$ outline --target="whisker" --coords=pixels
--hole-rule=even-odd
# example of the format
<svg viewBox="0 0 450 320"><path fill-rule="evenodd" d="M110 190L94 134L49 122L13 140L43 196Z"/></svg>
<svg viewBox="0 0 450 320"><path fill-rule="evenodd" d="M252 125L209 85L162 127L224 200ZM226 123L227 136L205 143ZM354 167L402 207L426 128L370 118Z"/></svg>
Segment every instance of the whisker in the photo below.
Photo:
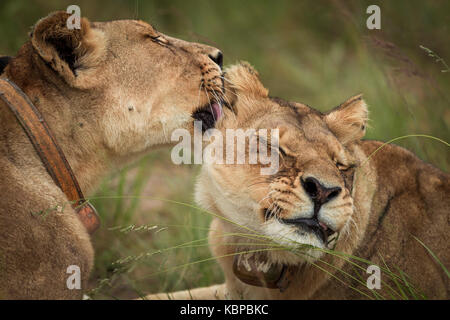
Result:
<svg viewBox="0 0 450 320"><path fill-rule="evenodd" d="M256 185L260 184L267 183L267 181L258 181L260 182L256 182L252 184L246 186L248 187L248 188L253 186Z"/></svg>
<svg viewBox="0 0 450 320"><path fill-rule="evenodd" d="M257 203L259 204L264 200L271 197L271 195L273 192L274 191L269 191L264 198L263 198ZM271 206L273 204L272 202Z"/></svg>
<svg viewBox="0 0 450 320"><path fill-rule="evenodd" d="M203 84L203 79L200 83L198 94L198 100L197 104L199 108L201 107L200 102L200 95Z"/></svg>
<svg viewBox="0 0 450 320"><path fill-rule="evenodd" d="M209 101L209 106L215 123L215 121L216 121L213 110L211 103L211 100L208 92L205 87L204 89Z"/></svg>
<svg viewBox="0 0 450 320"><path fill-rule="evenodd" d="M260 205L262 201L263 202L265 200L270 198L270 196L268 195L264 197L259 201L258 200L258 205Z"/></svg>
<svg viewBox="0 0 450 320"><path fill-rule="evenodd" d="M222 80L227 82L232 86L234 87L235 85L234 83L227 79L222 76L221 78ZM235 93L237 92L231 91L232 95L233 94L238 98L240 98L239 94Z"/></svg>
<svg viewBox="0 0 450 320"><path fill-rule="evenodd" d="M266 210L266 212L269 212L269 216L266 219L268 220L274 217L275 215L275 211L276 211L278 207L274 201L273 203L271 203L269 207Z"/></svg>

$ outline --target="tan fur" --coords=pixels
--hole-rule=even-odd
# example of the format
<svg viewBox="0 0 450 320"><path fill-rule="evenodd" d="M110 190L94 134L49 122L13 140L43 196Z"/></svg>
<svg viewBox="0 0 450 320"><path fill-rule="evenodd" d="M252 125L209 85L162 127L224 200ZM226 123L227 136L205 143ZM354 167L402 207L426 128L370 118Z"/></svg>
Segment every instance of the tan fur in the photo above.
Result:
<svg viewBox="0 0 450 320"><path fill-rule="evenodd" d="M220 69L207 55L215 55L219 50L204 45L186 42L160 34L145 22L128 20L99 23L92 23L83 17L80 30L68 30L65 25L69 14L58 12L40 20L34 27L29 39L9 63L2 75L16 83L28 96L44 116L66 156L85 194L89 194L107 172L133 160L157 146L169 144L171 132L176 128L193 129L192 112L209 102L209 92L216 91L219 95L222 86ZM88 235L62 193L49 176L24 131L6 105L0 102L0 192L1 196L0 215L0 298L52 299L81 298L93 263L93 249ZM81 268L82 290L69 290L66 286L68 265L77 265Z"/></svg>
<svg viewBox="0 0 450 320"><path fill-rule="evenodd" d="M324 119L330 129L337 137L343 145L358 139L361 139L365 134L366 125L368 118L368 113L367 108L361 94L353 97L327 114ZM342 112L333 112L341 109Z"/></svg>
<svg viewBox="0 0 450 320"><path fill-rule="evenodd" d="M256 234L273 239L271 243L279 243L296 248L292 241L325 247L314 235L298 235L293 227L264 219L263 210L275 202L281 209L276 212L277 218L311 217L311 203L299 180L312 175L327 186L340 186L343 191L335 198L323 205L319 212L319 219L341 233L334 250L369 260L382 267L386 264L398 274L397 267L411 277L409 281L431 299L444 299L449 297L449 280L442 269L425 249L412 237L415 236L428 246L448 269L450 262L449 238L450 176L417 158L414 154L397 146L389 145L368 158L383 143L360 140L364 134L367 118L367 107L360 95L351 98L329 113L322 114L302 104L269 98L252 72L247 73L248 66L231 68L227 76L235 90L235 106L238 116L228 116L217 126L221 129L232 127L253 128L280 128L280 146L288 155L282 159L279 173L269 178L259 176L259 165L204 165L198 181L196 199L202 207L239 224L240 226L219 218L214 218L209 237L211 250L225 273L226 284L170 294L174 298L197 299L360 299L364 296L333 278L330 274L367 293L368 289L347 278L326 263L355 276L352 266L341 258L310 249L305 256L278 250L267 252L266 261L296 266L296 271L287 290L283 291L246 285L237 278L232 271L233 253L260 249L261 238L251 239L233 234L239 233ZM385 282L377 292L387 298L391 297L387 285L397 288L383 271L380 279ZM345 171L338 170L351 165L356 166L352 190L345 182ZM147 297L151 299L164 299L167 295L158 294ZM370 276L363 271L363 283ZM319 269L313 263L328 271L329 274Z"/></svg>

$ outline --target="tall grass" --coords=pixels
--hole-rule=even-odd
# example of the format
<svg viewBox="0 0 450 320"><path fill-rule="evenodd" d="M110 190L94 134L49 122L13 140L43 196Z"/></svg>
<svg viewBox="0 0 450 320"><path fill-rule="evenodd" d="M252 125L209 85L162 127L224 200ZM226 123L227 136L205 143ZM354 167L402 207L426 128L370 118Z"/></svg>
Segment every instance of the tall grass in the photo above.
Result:
<svg viewBox="0 0 450 320"><path fill-rule="evenodd" d="M384 264L378 266L382 272L381 278L382 286L388 289L380 292L368 289L366 285L366 271L368 266L376 264L374 262L360 257L330 249L323 249L299 243L284 237L274 238L260 234L250 227L244 226L214 213L197 207L193 205L169 200L160 200L196 210L198 214L206 214L233 224L243 231L242 232L226 233L217 236L224 240L229 236L245 238L249 242L240 242L232 243L224 241L219 245L231 246L237 248L234 253L219 256L202 258L176 265L172 265L153 271L149 274L134 280L140 282L166 274L177 273L185 274L187 268L197 267L220 258L242 254L250 254L271 251L288 251L292 254L307 258L311 256L310 250L317 250L327 255L331 255L342 260L353 268L350 272L335 266L322 259L310 262L312 266L321 270L335 280L357 292L362 298L371 299L399 299L403 300L416 299L427 299L426 295L415 285L403 271L395 266L388 266L380 254L380 259ZM115 267L110 278L102 279L95 288L89 292L91 297L96 298L106 285L111 286L115 276L126 274L136 266L153 259L157 256L167 257L172 252L201 248L208 246L208 237L204 237L161 249L142 252L137 255L131 255L118 259L111 264ZM144 225L140 226L130 225L110 229L127 234L131 232L146 231L154 231L158 232L166 227L172 226ZM426 245L416 238L419 243L427 250L448 275L448 271L442 263ZM141 297L145 297L144 293L135 288L135 292ZM195 229L195 225L187 227ZM246 249L256 247L261 249ZM392 267L396 269L391 271ZM198 229L206 229L202 227Z"/></svg>

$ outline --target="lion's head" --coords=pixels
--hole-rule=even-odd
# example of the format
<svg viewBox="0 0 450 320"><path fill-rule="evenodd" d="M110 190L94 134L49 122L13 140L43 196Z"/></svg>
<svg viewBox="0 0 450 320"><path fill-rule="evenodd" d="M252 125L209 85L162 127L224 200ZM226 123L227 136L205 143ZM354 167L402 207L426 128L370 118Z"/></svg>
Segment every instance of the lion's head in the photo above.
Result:
<svg viewBox="0 0 450 320"><path fill-rule="evenodd" d="M221 116L222 78L222 54L218 49L205 45L183 41L163 34L144 21L124 20L106 22L91 22L81 17L79 29L68 29L67 22L70 15L64 12L56 12L38 21L31 31L30 40L9 63L5 75L17 83L32 98L40 91L45 93L36 104L50 123L52 116L46 116L46 106L39 107L39 102L59 105L59 112L71 113L71 126L65 130L86 131L91 127L111 152L122 156L144 151L151 146L170 143L170 133L175 128L191 128L194 118L202 120L208 126L214 125L214 121ZM83 122L83 128L78 127Z"/></svg>
<svg viewBox="0 0 450 320"><path fill-rule="evenodd" d="M218 127L225 135L226 129L234 128L251 129L279 129L279 171L272 175L260 175L261 164L213 164L205 165L198 185L197 200L205 207L211 207L211 198L216 207L225 217L262 235L284 245L296 247L300 244L305 244L320 248L330 248L335 245L339 234L346 234L355 214L352 190L354 173L361 161L353 149L360 139L364 136L367 118L367 107L360 95L351 98L329 112L322 113L300 103L293 103L269 97L268 92L259 81L256 72L247 65L231 67L227 72L227 86L229 99L233 99L237 115L230 114L218 123ZM321 257L320 250L307 250L307 260ZM291 259L277 253L277 259L288 263ZM246 229L238 228L239 232L246 232Z"/></svg>
<svg viewBox="0 0 450 320"><path fill-rule="evenodd" d="M81 17L79 29L68 29L67 22L70 15L64 12L56 12L38 21L32 29L29 40L11 60L4 61L7 65L2 75L16 83L27 95L44 116L82 185L82 189L94 187L100 176L112 166L117 167L137 158L155 146L171 144L171 132L178 128L193 130L194 119L201 120L206 128L213 126L216 120L222 116L223 79L222 74L222 54L218 49L205 45L184 41L164 35L149 24L143 21L125 20L106 22L91 22ZM7 117L3 123L12 123ZM0 117L10 116L7 112Z"/></svg>

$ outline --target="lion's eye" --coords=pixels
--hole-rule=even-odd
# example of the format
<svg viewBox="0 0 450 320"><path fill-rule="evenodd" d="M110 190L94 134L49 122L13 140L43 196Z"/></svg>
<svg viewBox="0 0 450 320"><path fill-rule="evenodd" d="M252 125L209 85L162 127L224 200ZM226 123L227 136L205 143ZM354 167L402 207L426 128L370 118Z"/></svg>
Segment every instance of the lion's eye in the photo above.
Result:
<svg viewBox="0 0 450 320"><path fill-rule="evenodd" d="M336 162L336 166L340 171L344 171L348 170L351 166L345 165L339 162Z"/></svg>
<svg viewBox="0 0 450 320"><path fill-rule="evenodd" d="M150 36L151 40L157 43L166 45L168 44L168 40L163 37L159 35L155 36Z"/></svg>
<svg viewBox="0 0 450 320"><path fill-rule="evenodd" d="M282 156L285 157L286 157L287 154L284 149L280 146L279 145L278 149Z"/></svg>
<svg viewBox="0 0 450 320"><path fill-rule="evenodd" d="M336 166L340 171L345 172L350 171L348 170L356 168L357 165L355 164L351 164L345 165L339 162L336 162Z"/></svg>

